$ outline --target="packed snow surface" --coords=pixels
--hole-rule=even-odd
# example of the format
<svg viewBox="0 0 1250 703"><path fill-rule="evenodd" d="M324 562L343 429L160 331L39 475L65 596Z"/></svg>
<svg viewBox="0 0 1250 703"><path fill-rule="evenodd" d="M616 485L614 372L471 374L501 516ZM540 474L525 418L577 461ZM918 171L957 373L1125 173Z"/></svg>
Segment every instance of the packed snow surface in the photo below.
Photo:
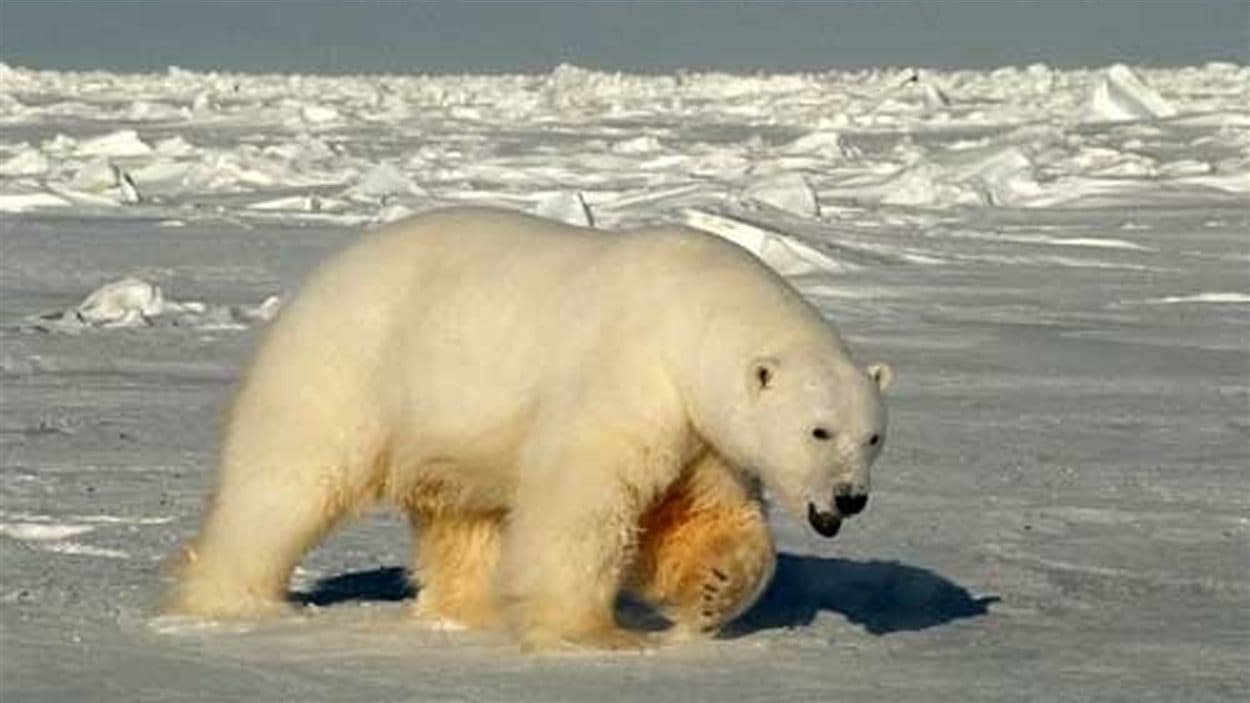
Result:
<svg viewBox="0 0 1250 703"><path fill-rule="evenodd" d="M621 75L563 66L546 75L318 77L168 72L156 75L39 72L0 64L0 697L6 701L427 701L830 701L1243 700L1250 689L1250 137L1250 68L1222 63L1190 68L1055 70L1043 65L978 72L896 70L784 75ZM256 336L315 263L369 228L442 205L497 204L601 229L680 222L738 242L782 274L838 324L860 361L886 360L895 367L889 444L875 471L871 508L829 542L777 511L773 517L781 554L777 577L760 604L720 638L637 655L523 656L499 636L415 627L404 615L408 542L402 521L384 512L367 517L309 556L291 584L304 615L270 623L211 623L159 616L162 561L194 528L210 484L222 411Z"/></svg>

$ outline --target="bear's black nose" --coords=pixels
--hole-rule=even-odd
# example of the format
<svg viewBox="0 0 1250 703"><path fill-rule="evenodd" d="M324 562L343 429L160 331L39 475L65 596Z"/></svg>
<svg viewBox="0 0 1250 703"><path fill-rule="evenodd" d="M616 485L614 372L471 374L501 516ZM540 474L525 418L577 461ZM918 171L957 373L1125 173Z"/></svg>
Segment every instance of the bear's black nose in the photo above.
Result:
<svg viewBox="0 0 1250 703"><path fill-rule="evenodd" d="M835 505L839 513L844 516L854 515L862 511L865 507L868 501L868 494L846 494L846 495L835 495Z"/></svg>
<svg viewBox="0 0 1250 703"><path fill-rule="evenodd" d="M811 502L808 506L808 515L809 523L816 532L824 537L831 538L837 534L841 525L841 517L831 512L826 512L818 510Z"/></svg>

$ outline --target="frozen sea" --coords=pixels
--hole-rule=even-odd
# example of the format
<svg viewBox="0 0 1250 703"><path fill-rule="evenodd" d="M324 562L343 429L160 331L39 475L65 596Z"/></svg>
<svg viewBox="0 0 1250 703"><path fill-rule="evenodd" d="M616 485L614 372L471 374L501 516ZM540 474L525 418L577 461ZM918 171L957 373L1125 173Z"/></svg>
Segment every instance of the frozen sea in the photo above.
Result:
<svg viewBox="0 0 1250 703"><path fill-rule="evenodd" d="M16 701L1238 701L1250 694L1250 67L1214 64L1165 70L1120 66L1065 72L1039 65L978 72L894 70L788 75L618 75L563 66L545 75L314 77L167 72L159 74L55 73L0 66L0 699ZM211 480L221 412L257 333L315 263L372 226L455 202L508 206L605 229L678 221L734 239L779 270L837 323L859 358L892 363L890 443L875 468L872 506L829 542L777 511L779 573L763 600L721 638L634 655L525 656L491 636L418 629L404 619L406 530L398 518L381 512L337 534L300 567L292 596L309 605L303 616L273 623L201 623L158 617L161 560L194 529Z"/></svg>

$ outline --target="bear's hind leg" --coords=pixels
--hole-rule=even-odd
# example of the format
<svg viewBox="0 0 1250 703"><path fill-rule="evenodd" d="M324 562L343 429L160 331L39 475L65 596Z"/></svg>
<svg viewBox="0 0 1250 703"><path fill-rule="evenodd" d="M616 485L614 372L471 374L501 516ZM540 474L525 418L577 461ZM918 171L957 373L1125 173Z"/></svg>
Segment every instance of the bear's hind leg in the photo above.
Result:
<svg viewBox="0 0 1250 703"><path fill-rule="evenodd" d="M758 599L771 577L775 566L775 551L762 505L752 490L714 453L709 452L642 517L639 549L631 569L629 590L654 605L674 623L673 636L712 633L745 611Z"/></svg>
<svg viewBox="0 0 1250 703"><path fill-rule="evenodd" d="M499 561L503 512L439 514L435 515L414 511L409 516L414 528L414 579L420 589L414 610L419 618L472 628L494 628L501 626L501 616L495 589L497 565Z"/></svg>
<svg viewBox="0 0 1250 703"><path fill-rule="evenodd" d="M183 549L174 568L178 581L164 607L167 612L213 618L250 618L280 613L288 608L287 591L290 574L302 558L362 497L331 482L290 472L247 476L245 480L225 480L219 488L197 538Z"/></svg>

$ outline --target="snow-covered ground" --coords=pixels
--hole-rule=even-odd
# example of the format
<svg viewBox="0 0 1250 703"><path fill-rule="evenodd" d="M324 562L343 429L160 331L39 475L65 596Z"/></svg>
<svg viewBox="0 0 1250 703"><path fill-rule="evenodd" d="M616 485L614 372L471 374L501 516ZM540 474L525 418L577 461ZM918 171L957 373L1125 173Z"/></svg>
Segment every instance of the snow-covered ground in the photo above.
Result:
<svg viewBox="0 0 1250 703"><path fill-rule="evenodd" d="M3 701L556 700L634 701L1241 700L1250 692L1250 157L1250 68L1217 63L1197 68L1060 71L1041 66L985 72L882 71L771 76L602 74L564 66L545 76L329 78L186 73L134 76L37 72L0 65L0 690ZM314 263L370 226L443 204L469 202L506 205L605 228L680 221L738 240L786 275L837 322L861 357L893 364L890 443L875 471L872 507L831 542L777 514L781 561L775 585L726 638L638 655L530 658L485 635L417 630L401 617L407 536L400 520L382 513L339 534L306 561L295 584L309 616L275 624L216 626L157 617L161 559L193 529L212 473L220 412L256 333Z"/></svg>

